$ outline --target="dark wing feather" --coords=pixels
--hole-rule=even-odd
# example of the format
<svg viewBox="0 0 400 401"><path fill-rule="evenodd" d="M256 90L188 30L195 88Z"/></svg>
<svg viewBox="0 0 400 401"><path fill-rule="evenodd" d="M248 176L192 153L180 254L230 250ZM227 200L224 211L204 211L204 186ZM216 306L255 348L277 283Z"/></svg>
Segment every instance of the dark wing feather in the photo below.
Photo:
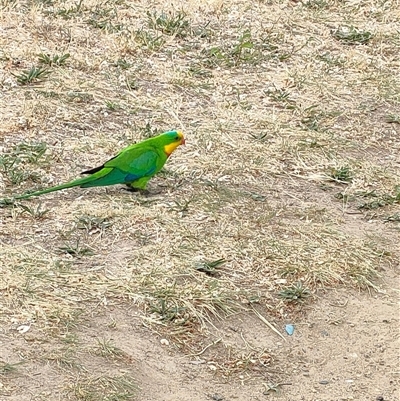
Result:
<svg viewBox="0 0 400 401"><path fill-rule="evenodd" d="M101 170L105 167L105 164L109 162L119 156L119 154L110 159L104 164L98 167L91 169L85 171L81 173L82 175L87 174L93 174Z"/></svg>

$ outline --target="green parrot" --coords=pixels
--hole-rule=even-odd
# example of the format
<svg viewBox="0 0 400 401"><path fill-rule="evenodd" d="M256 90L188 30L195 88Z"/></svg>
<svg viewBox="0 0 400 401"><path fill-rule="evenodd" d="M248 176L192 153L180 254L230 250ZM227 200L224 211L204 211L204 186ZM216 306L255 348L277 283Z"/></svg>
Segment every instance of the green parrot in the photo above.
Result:
<svg viewBox="0 0 400 401"><path fill-rule="evenodd" d="M169 131L136 144L130 145L124 149L114 157L101 166L82 172L82 174L88 174L87 177L77 179L67 183L51 187L46 189L20 195L14 196L12 200L24 199L64 189L78 186L84 188L103 186L107 186L117 184L126 184L132 189L140 189L145 190L148 182L154 175L160 171L173 151L180 145L186 144L183 134L179 131Z"/></svg>

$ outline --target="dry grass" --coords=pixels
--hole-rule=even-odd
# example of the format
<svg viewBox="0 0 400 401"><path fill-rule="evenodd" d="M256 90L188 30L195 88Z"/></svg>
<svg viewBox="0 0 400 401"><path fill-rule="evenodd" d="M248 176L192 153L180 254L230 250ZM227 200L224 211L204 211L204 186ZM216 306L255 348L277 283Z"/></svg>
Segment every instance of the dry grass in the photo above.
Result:
<svg viewBox="0 0 400 401"><path fill-rule="evenodd" d="M389 263L398 240L400 136L398 118L400 85L398 79L399 15L395 2L358 1L248 2L173 2L81 1L0 1L1 72L0 119L2 187L3 196L72 179L85 169L99 164L125 145L157 132L174 128L182 129L187 137L187 148L179 148L151 187L162 192L148 197L132 195L117 188L63 191L1 209L0 306L0 328L31 322L44 337L64 338L74 332L79 318L114 304L139 306L145 324L191 350L208 322L254 305L273 313L287 309L279 293L299 282L312 292L322 287L341 285L377 288L379 269ZM105 378L84 378L72 386L75 399L93 399L87 394L97 379L107 388L119 386ZM225 261L210 274L196 269L199 263L209 264L220 259ZM38 74L32 67L45 69L45 74ZM386 233L378 231L385 221Z"/></svg>

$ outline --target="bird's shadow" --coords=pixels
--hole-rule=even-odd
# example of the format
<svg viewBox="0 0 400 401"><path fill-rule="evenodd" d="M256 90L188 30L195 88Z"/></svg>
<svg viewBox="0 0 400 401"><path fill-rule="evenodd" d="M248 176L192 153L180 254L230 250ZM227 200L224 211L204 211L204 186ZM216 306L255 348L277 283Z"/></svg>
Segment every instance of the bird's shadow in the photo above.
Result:
<svg viewBox="0 0 400 401"><path fill-rule="evenodd" d="M160 188L156 189L152 189L151 191L147 189L139 189L128 186L126 187L122 187L121 190L142 195L142 196L147 197L151 196L158 195L164 192L163 189Z"/></svg>

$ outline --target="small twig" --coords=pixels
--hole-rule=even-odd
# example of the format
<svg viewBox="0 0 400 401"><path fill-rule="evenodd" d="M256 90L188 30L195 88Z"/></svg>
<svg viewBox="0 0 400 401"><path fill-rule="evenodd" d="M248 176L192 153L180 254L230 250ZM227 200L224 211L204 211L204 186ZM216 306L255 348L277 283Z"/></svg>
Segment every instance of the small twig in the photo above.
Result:
<svg viewBox="0 0 400 401"><path fill-rule="evenodd" d="M270 323L256 310L253 308L254 313L260 318L260 320L264 322L267 326L277 334L285 341L287 341L285 337Z"/></svg>
<svg viewBox="0 0 400 401"><path fill-rule="evenodd" d="M249 344L245 339L242 332L241 331L240 335L242 339L246 346L250 348L251 350L256 351L258 350L256 349Z"/></svg>
<svg viewBox="0 0 400 401"><path fill-rule="evenodd" d="M219 338L219 339L208 345L203 349L200 352L192 354L186 355L183 357L190 357L199 356L203 354L206 350L212 346L217 344L218 343L223 339L221 338Z"/></svg>
<svg viewBox="0 0 400 401"><path fill-rule="evenodd" d="M265 389L264 394L266 394L270 391L280 392L279 391L279 387L285 385L292 385L292 383L288 382L289 383L281 382L276 384L270 383L261 383L264 385Z"/></svg>
<svg viewBox="0 0 400 401"><path fill-rule="evenodd" d="M335 304L333 303L329 303L330 306L343 308L347 306L348 302L348 298L343 304L338 304L340 303Z"/></svg>

